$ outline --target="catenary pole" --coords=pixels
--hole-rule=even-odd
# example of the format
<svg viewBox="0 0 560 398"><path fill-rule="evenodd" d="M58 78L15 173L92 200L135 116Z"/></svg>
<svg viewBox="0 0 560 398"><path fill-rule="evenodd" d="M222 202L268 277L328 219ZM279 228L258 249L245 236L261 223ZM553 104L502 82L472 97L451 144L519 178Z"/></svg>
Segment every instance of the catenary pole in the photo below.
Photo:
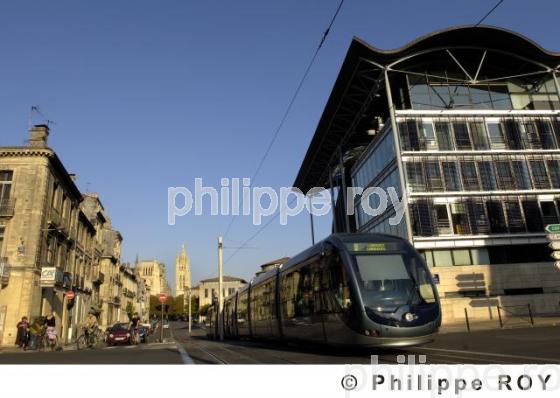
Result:
<svg viewBox="0 0 560 398"><path fill-rule="evenodd" d="M219 336L222 341L224 337L223 334L223 313L222 315L223 309L223 290L222 292L223 286L223 240L221 236L218 239L218 290L218 322Z"/></svg>

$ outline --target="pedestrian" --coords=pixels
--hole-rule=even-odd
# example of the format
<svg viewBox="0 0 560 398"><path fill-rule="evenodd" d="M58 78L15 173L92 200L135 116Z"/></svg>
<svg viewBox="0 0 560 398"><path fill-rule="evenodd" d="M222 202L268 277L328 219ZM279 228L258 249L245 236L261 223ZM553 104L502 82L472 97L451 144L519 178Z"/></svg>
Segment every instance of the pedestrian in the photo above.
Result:
<svg viewBox="0 0 560 398"><path fill-rule="evenodd" d="M44 323L41 317L36 317L38 318L35 318L30 327L30 336L28 348L32 350L36 350L38 345L39 339L42 333L43 327L43 323Z"/></svg>
<svg viewBox="0 0 560 398"><path fill-rule="evenodd" d="M51 348L52 349L56 348L58 345L58 338L56 330L56 320L54 312L52 312L47 316L45 321L46 331Z"/></svg>
<svg viewBox="0 0 560 398"><path fill-rule="evenodd" d="M25 315L17 325L16 345L17 345L25 351L27 350L27 347L29 339L29 330L30 326L28 320L26 316Z"/></svg>

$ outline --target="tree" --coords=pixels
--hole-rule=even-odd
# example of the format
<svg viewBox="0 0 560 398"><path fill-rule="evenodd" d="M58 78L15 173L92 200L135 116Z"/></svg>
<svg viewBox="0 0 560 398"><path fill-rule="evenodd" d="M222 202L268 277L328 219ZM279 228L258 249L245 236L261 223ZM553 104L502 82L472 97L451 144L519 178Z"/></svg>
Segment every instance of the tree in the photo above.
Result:
<svg viewBox="0 0 560 398"><path fill-rule="evenodd" d="M206 304L199 308L198 314L202 316L206 316L209 308L212 305L210 304Z"/></svg>
<svg viewBox="0 0 560 398"><path fill-rule="evenodd" d="M132 320L133 315L135 311L135 309L132 303L130 302L128 302L125 310L130 320L131 318Z"/></svg>

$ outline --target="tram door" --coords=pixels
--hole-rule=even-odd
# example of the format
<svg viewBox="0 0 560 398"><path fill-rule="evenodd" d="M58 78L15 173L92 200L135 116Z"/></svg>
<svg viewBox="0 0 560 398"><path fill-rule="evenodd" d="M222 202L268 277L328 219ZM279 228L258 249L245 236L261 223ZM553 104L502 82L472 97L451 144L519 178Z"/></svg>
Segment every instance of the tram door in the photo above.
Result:
<svg viewBox="0 0 560 398"><path fill-rule="evenodd" d="M351 339L350 332L346 324L351 304L350 293L348 285L348 278L343 266L341 258L338 252L334 250L327 255L323 257L320 282L320 290L318 303L322 316L325 331L326 341L329 342L329 338L333 341L350 343L345 339Z"/></svg>

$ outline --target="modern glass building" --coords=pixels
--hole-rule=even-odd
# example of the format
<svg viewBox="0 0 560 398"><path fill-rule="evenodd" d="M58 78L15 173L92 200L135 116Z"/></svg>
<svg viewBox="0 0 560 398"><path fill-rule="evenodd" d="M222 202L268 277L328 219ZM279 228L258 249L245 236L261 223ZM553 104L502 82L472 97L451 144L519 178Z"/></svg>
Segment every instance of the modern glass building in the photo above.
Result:
<svg viewBox="0 0 560 398"><path fill-rule="evenodd" d="M396 50L379 50L356 38L352 42L294 185L306 192L315 185L329 188L336 196L336 209L333 230L340 232L368 231L390 233L408 238L423 255L435 274L440 272L438 267L510 264L539 264L546 263L543 279L554 277L544 229L545 225L560 222L560 54L547 51L527 38L501 28L468 26L448 29L422 37ZM451 297L559 293L560 280L555 279L554 285L543 280L526 283L503 283L503 275L508 269L488 268L480 271L482 283L470 281L466 290L456 286L449 291ZM353 216L343 211L348 201L345 188L350 186L367 187L395 187L405 202L405 216L398 225L389 225L395 209L390 206L383 215L373 217L365 213L358 198ZM469 269L458 268L453 277L469 274Z"/></svg>

